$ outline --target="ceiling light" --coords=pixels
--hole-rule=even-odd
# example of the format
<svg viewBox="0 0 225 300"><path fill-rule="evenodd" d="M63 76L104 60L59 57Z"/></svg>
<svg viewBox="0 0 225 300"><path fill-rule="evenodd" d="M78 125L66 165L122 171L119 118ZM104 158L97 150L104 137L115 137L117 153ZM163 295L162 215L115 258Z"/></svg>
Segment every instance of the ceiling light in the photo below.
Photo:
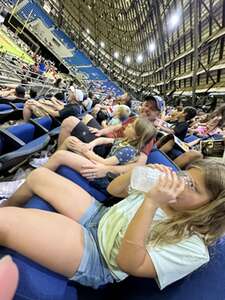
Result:
<svg viewBox="0 0 225 300"><path fill-rule="evenodd" d="M86 31L89 35L90 33L90 31L87 27Z"/></svg>
<svg viewBox="0 0 225 300"><path fill-rule="evenodd" d="M131 61L131 57L130 56L126 56L125 59L125 61L128 65Z"/></svg>
<svg viewBox="0 0 225 300"><path fill-rule="evenodd" d="M103 49L105 47L105 43L102 41L101 40L100 45Z"/></svg>
<svg viewBox="0 0 225 300"><path fill-rule="evenodd" d="M119 54L116 50L116 52L114 52L114 58L118 59L119 58Z"/></svg>
<svg viewBox="0 0 225 300"><path fill-rule="evenodd" d="M143 56L140 52L140 54L138 54L136 59L137 63L142 63L143 61Z"/></svg>
<svg viewBox="0 0 225 300"><path fill-rule="evenodd" d="M154 52L156 48L156 46L155 42L151 42L148 47L149 52Z"/></svg>
<svg viewBox="0 0 225 300"><path fill-rule="evenodd" d="M169 16L168 24L168 28L171 30L173 30L178 27L181 21L181 16L182 14L181 9L178 9L178 10L171 14L170 18Z"/></svg>

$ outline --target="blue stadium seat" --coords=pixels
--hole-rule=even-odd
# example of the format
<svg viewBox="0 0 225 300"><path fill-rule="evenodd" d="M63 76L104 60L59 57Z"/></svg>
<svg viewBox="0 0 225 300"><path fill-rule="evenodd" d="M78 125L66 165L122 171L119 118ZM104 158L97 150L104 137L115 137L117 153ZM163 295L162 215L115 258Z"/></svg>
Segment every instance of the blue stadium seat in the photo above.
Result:
<svg viewBox="0 0 225 300"><path fill-rule="evenodd" d="M58 136L60 132L61 124L58 120L49 116L45 116L43 117L37 118L30 120L30 122L40 127L48 132L48 133L50 137L54 137Z"/></svg>
<svg viewBox="0 0 225 300"><path fill-rule="evenodd" d="M186 143L192 142L200 138L194 135L187 135L184 140Z"/></svg>
<svg viewBox="0 0 225 300"><path fill-rule="evenodd" d="M72 49L76 47L75 44L62 30L59 29L55 29L52 31L57 38L69 49Z"/></svg>
<svg viewBox="0 0 225 300"><path fill-rule="evenodd" d="M53 20L48 16L47 12L44 11L36 2L29 0L27 4L26 5L22 7L22 9L18 11L18 14L21 18L26 19L27 19L31 12L30 22L38 18L44 23L46 27L50 28L55 25L54 24Z"/></svg>
<svg viewBox="0 0 225 300"><path fill-rule="evenodd" d="M155 147L149 155L147 162L147 164L162 164L168 167L172 168L172 170L176 172L180 170L178 166L164 153L158 149L156 148Z"/></svg>
<svg viewBox="0 0 225 300"><path fill-rule="evenodd" d="M88 80L108 80L108 77L99 69L95 67L86 67L81 69L80 70L88 76ZM79 66L78 67L79 69Z"/></svg>
<svg viewBox="0 0 225 300"><path fill-rule="evenodd" d="M91 67L92 65L92 63L90 59L83 53L79 50L78 50L74 52L73 57L67 58L64 60L68 63L72 65L79 66L87 66Z"/></svg>
<svg viewBox="0 0 225 300"><path fill-rule="evenodd" d="M0 171L2 172L16 166L20 163L27 159L32 154L41 150L46 147L50 140L50 136L45 132L43 132L40 128L36 128L34 124L25 123L27 124L22 124L9 127L10 128L0 130Z"/></svg>
<svg viewBox="0 0 225 300"><path fill-rule="evenodd" d="M12 115L14 111L14 109L8 104L0 104L0 123L4 123L6 121L10 120Z"/></svg>
<svg viewBox="0 0 225 300"><path fill-rule="evenodd" d="M97 190L90 184L90 182L83 177L77 172L73 170L70 168L63 166L61 166L57 171L57 173L61 175L66 178L67 178L80 186L84 189L91 195L96 199L98 199L98 201L103 202L106 200L107 200L107 194Z"/></svg>

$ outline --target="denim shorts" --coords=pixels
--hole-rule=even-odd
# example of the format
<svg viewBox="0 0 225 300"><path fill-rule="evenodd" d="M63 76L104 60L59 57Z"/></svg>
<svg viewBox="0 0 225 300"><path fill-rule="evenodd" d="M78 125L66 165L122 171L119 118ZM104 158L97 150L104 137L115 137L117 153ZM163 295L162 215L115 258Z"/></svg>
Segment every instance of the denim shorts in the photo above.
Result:
<svg viewBox="0 0 225 300"><path fill-rule="evenodd" d="M105 285L114 281L113 277L102 255L99 247L97 235L98 225L101 218L107 211L109 209L100 203L98 201L94 200L93 204L88 208L86 212L81 218L79 222L83 227L84 237L84 250L80 265L74 276L70 279L75 281L83 285L95 288Z"/></svg>

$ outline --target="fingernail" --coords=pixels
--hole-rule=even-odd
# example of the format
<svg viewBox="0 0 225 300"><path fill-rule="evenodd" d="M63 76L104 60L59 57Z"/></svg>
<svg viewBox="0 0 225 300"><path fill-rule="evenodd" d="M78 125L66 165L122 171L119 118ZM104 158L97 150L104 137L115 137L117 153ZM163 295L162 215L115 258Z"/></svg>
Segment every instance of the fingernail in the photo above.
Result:
<svg viewBox="0 0 225 300"><path fill-rule="evenodd" d="M11 256L7 255L5 256L0 260L0 264L3 263L8 262L6 261L10 262L9 261L11 262L12 260Z"/></svg>

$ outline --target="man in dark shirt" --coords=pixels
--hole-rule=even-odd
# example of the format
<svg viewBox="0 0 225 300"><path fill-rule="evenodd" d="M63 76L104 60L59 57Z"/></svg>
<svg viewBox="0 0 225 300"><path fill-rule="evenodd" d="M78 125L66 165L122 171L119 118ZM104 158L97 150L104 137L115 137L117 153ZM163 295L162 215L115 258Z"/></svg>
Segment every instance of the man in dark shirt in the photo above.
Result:
<svg viewBox="0 0 225 300"><path fill-rule="evenodd" d="M174 136L175 136L181 140L184 141L185 138L187 134L189 126L189 121L195 117L196 115L196 109L192 107L186 106L177 116L177 120L174 125L170 128L165 128L162 130L168 133L168 135L163 137L157 144L157 145L162 152L167 153L172 150L175 144L174 140Z"/></svg>

